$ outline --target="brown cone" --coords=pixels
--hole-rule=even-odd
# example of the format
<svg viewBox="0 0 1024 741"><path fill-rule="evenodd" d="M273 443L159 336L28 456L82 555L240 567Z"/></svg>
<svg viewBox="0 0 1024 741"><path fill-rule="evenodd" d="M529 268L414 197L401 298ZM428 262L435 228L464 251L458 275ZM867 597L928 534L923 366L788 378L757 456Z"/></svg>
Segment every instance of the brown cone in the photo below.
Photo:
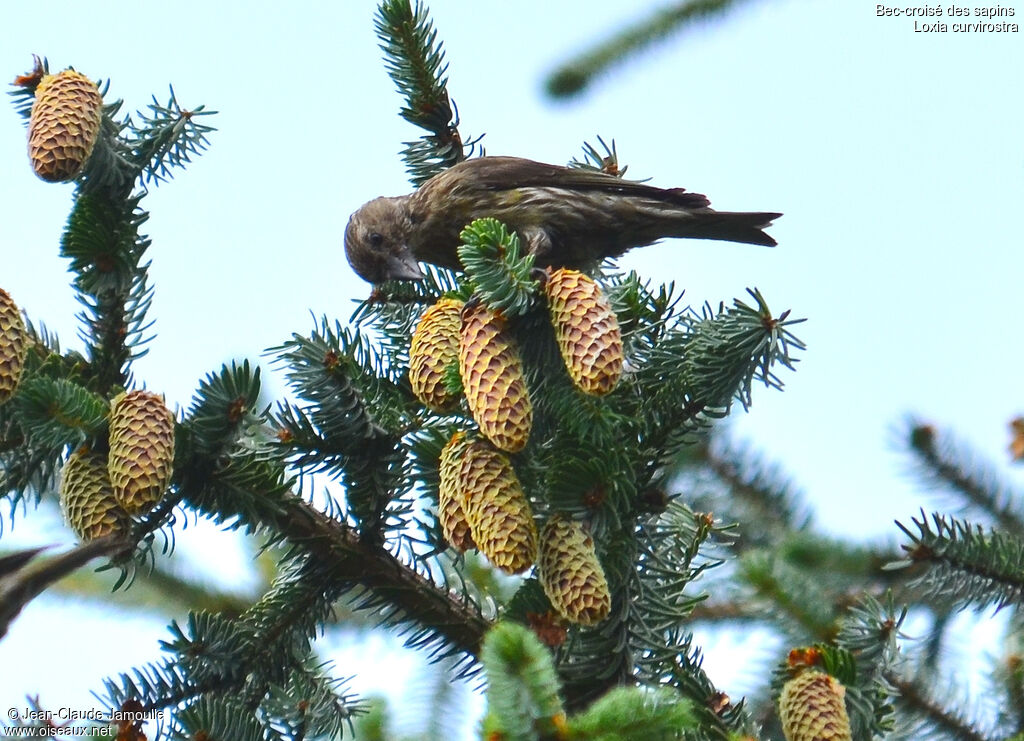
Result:
<svg viewBox="0 0 1024 741"><path fill-rule="evenodd" d="M132 515L148 512L163 495L171 478L174 450L174 417L166 407L161 396L142 390L136 390L116 397L111 404L109 440L110 444L109 467L110 478L116 498L123 509Z"/></svg>
<svg viewBox="0 0 1024 741"><path fill-rule="evenodd" d="M852 741L851 728L845 705L845 687L832 676L816 670L806 670L785 683L779 698L779 715L787 741Z"/></svg>
<svg viewBox="0 0 1024 741"><path fill-rule="evenodd" d="M96 84L76 71L69 69L56 74L44 76L35 89L35 98L29 119L29 156L34 171L41 179L51 182L69 181L77 176L93 151L101 126L103 101Z"/></svg>
<svg viewBox="0 0 1024 741"><path fill-rule="evenodd" d="M594 549L593 540L578 523L556 515L549 520L541 532L538 576L545 593L558 613L571 622L583 625L592 625L606 619L611 607L611 596L605 575Z"/></svg>
<svg viewBox="0 0 1024 741"><path fill-rule="evenodd" d="M575 385L585 393L603 395L614 389L621 375L623 367L623 345L618 320L608 300L597 283L583 273L569 269L557 269L549 275L545 285L551 319L560 351L567 370Z"/></svg>
<svg viewBox="0 0 1024 741"><path fill-rule="evenodd" d="M69 457L62 470L60 485L60 505L66 521L84 543L108 535L126 533L130 521L115 499L108 474L106 457L90 450L88 446L82 446Z"/></svg>
<svg viewBox="0 0 1024 741"><path fill-rule="evenodd" d="M4 403L12 397L17 389L22 375L28 344L26 330L17 306L6 291L0 288L0 404Z"/></svg>
<svg viewBox="0 0 1024 741"><path fill-rule="evenodd" d="M532 407L528 393L518 348L505 330L504 321L481 303L465 308L462 317L462 326L459 350L459 367L469 408L483 435L497 447L508 452L517 452L527 445L532 424Z"/></svg>
<svg viewBox="0 0 1024 741"><path fill-rule="evenodd" d="M417 398L430 409L441 412L450 410L457 400L457 396L449 392L444 383L445 375L449 368L458 362L462 302L454 299L442 298L425 312L418 323L411 340L409 373L412 389Z"/></svg>
<svg viewBox="0 0 1024 741"><path fill-rule="evenodd" d="M520 573L533 565L537 554L537 532L530 506L508 457L486 441L478 439L462 446L455 486L456 496L461 495L461 503L472 532L472 537L480 551L494 566L509 574Z"/></svg>

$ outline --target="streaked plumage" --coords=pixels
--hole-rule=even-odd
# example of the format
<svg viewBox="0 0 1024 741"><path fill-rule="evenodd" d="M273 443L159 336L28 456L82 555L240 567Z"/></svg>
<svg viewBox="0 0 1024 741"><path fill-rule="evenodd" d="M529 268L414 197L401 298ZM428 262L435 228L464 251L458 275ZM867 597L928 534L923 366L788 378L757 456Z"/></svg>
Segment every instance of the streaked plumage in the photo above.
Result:
<svg viewBox="0 0 1024 741"><path fill-rule="evenodd" d="M705 238L774 246L775 241L763 231L779 213L716 212L705 196L680 189L662 189L595 171L544 164L521 158L496 156L466 160L435 176L410 195L372 199L352 215L345 233L345 254L356 273L374 284L390 279L416 279L422 277L417 261L460 269L456 250L462 228L477 218L494 217L516 231L540 266L581 267L667 237Z"/></svg>

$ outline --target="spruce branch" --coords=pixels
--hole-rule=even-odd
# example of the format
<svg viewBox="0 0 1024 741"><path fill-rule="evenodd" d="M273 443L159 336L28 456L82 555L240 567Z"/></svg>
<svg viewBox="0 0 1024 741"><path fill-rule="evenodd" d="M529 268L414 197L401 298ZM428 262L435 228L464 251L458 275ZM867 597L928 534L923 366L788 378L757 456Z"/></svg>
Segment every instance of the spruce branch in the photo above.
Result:
<svg viewBox="0 0 1024 741"><path fill-rule="evenodd" d="M265 741L267 737L267 730L255 715L252 708L232 696L212 696L206 695L191 703L176 713L171 726L167 729L172 738L193 739L232 739L232 741Z"/></svg>
<svg viewBox="0 0 1024 741"><path fill-rule="evenodd" d="M672 653L665 650L664 635L674 627L689 619L693 610L705 598L702 594L690 595L684 591L705 572L722 564L724 559L710 557L702 551L712 538L719 539L718 548L729 539L729 532L714 526L711 516L695 513L677 499L671 502L663 513L641 523L637 534L641 547L641 554L636 563L631 642L638 670L653 681L663 672L663 662L672 660Z"/></svg>
<svg viewBox="0 0 1024 741"><path fill-rule="evenodd" d="M71 381L37 375L22 383L16 405L15 412L21 429L32 445L43 449L58 450L66 446L74 446L105 429L109 408L107 400Z"/></svg>
<svg viewBox="0 0 1024 741"><path fill-rule="evenodd" d="M757 532L777 533L792 530L805 530L811 525L812 515L801 492L797 490L789 477L776 465L766 461L749 445L730 440L725 435L714 435L709 444L701 448L708 466L728 487L730 500L741 499L750 509L749 517L737 518L740 522L755 522ZM745 540L752 540L752 528L745 528Z"/></svg>
<svg viewBox="0 0 1024 741"><path fill-rule="evenodd" d="M665 39L682 28L693 25L700 21L722 15L738 0L685 0L659 10L650 17L624 29L568 62L564 63L551 73L545 83L547 93L553 98L568 98L579 94L596 78L610 68L646 48Z"/></svg>
<svg viewBox="0 0 1024 741"><path fill-rule="evenodd" d="M682 304L683 292L676 292L675 283L655 285L651 280L643 281L635 270L625 275L614 272L606 273L609 299L619 320L626 356L634 359L635 365L642 366L649 361L651 352L667 335L669 330L679 322L684 311Z"/></svg>
<svg viewBox="0 0 1024 741"><path fill-rule="evenodd" d="M336 583L369 590L361 601L362 608L379 610L382 623L390 625L416 623L426 627L409 640L430 643L436 638L456 652L474 655L488 623L477 606L434 584L430 578L379 545L377 539L360 537L347 524L317 510L290 492L292 482L284 473L282 462L272 460L273 448L262 450L247 431L266 417L255 413L259 390L259 372L245 365L228 367L204 381L183 426L191 431L176 469L175 480L183 502L220 521L286 540L333 570Z"/></svg>
<svg viewBox="0 0 1024 741"><path fill-rule="evenodd" d="M1024 498L1024 493L1015 489L998 473L993 465L948 432L936 430L932 425L911 421L904 437L909 452L916 460L915 471L927 487L940 489L955 496L957 500L988 517L1002 530L1020 537L1024 536L1024 517L1020 508Z"/></svg>
<svg viewBox="0 0 1024 741"><path fill-rule="evenodd" d="M79 545L61 555L50 558L37 559L42 549L32 549L13 556L6 556L0 566L0 639L6 634L9 626L25 605L41 593L52 584L95 558L112 556L125 553L130 547L130 542L122 537L113 535Z"/></svg>
<svg viewBox="0 0 1024 741"><path fill-rule="evenodd" d="M893 671L888 671L883 678L896 693L896 700L901 709L915 717L934 733L936 738L951 738L966 741L997 741L1001 737L985 734L961 714L937 701L918 679L907 678Z"/></svg>
<svg viewBox="0 0 1024 741"><path fill-rule="evenodd" d="M128 362L144 354L140 348L147 341L144 334L149 327L145 319L153 294L147 285L148 263L143 263L142 258L150 243L147 237L139 233L139 229L149 216L138 208L141 196L121 200L109 194L91 194L79 193L62 238L62 254L70 260L76 290L85 309L79 316L82 322L81 336L87 347L91 372L88 387L105 395L113 386L128 386Z"/></svg>
<svg viewBox="0 0 1024 741"><path fill-rule="evenodd" d="M910 540L910 544L902 546L909 558L897 566L923 563L930 567L927 572L914 581L914 585L926 588L933 594L982 607L995 604L997 608L1019 604L1024 596L1024 577L1019 567L1024 561L1024 542L1007 534L992 530L985 532L981 526L935 513L930 522L922 510L921 517L912 519L914 529L897 522L898 526Z"/></svg>
<svg viewBox="0 0 1024 741"><path fill-rule="evenodd" d="M99 572L79 571L66 577L53 587L53 593L82 600L101 601L106 605L114 604L118 609L140 613L158 612L162 614L196 611L214 612L230 616L238 616L252 603L252 599L227 590L217 589L178 575L159 560L146 573L144 579L137 579L130 590L123 590L110 594L110 581Z"/></svg>
<svg viewBox="0 0 1024 741"><path fill-rule="evenodd" d="M706 306L700 313L690 311L684 314L641 353L642 364L635 375L634 383L654 389L652 401L634 410L634 415L643 422L642 436L649 453L646 457L659 463L667 462L693 437L692 433L708 418L722 417L729 413L734 397L747 409L752 402L752 384L758 380L771 388L782 389L782 381L773 371L777 363L793 371L797 359L793 357L795 351L804 349L803 343L792 334L790 327L804 320L789 319L789 310L775 318L758 290L749 290L754 306L735 299L732 307L721 306L716 313Z"/></svg>
<svg viewBox="0 0 1024 741"><path fill-rule="evenodd" d="M802 641L827 641L834 637L836 629L836 617L832 599L825 585L813 576L795 568L770 551L747 551L741 556L738 576L745 582L774 609L779 611L780 622L791 630L797 629L793 636Z"/></svg>
<svg viewBox="0 0 1024 741"><path fill-rule="evenodd" d="M569 167L601 172L618 177L624 177L629 166L620 165L614 138L610 146L606 143L602 137L598 135L597 139L603 150L602 154L591 142L584 142L582 147L584 159L574 158L568 163Z"/></svg>
<svg viewBox="0 0 1024 741"><path fill-rule="evenodd" d="M864 596L844 615L834 646L854 657L856 664L855 675L847 680L847 700L854 737L867 737L884 736L892 732L895 721L892 702L892 688L887 679L889 674L897 669L900 659L898 640L906 637L900 632L909 610L905 607L897 608L893 594L889 592L883 602L869 595Z"/></svg>
<svg viewBox="0 0 1024 741"><path fill-rule="evenodd" d="M271 352L278 352L280 362L287 364L288 380L300 400L298 405L281 405L278 417L279 439L294 465L305 472L324 471L344 478L350 511L361 525L365 535L380 539L387 524L385 512L389 504L408 490L402 434L409 424L408 408L412 396L407 384L391 378L392 368L358 331L352 332L336 324L332 331L325 318L319 328L307 338L298 336Z"/></svg>
<svg viewBox="0 0 1024 741"><path fill-rule="evenodd" d="M423 626L413 631L410 641L430 644L438 639L452 648L450 652L476 655L489 622L476 606L434 583L430 578L385 549L364 540L351 528L317 510L297 497L291 496L272 501L270 497L256 497L248 504L254 524L282 537L331 569L338 583L353 589L364 587L368 590L359 601L358 609L378 612L381 623L388 626L411 625ZM237 508L224 507L224 498L218 497L216 514L226 519L240 513Z"/></svg>
<svg viewBox="0 0 1024 741"><path fill-rule="evenodd" d="M653 741L677 739L695 730L697 723L690 703L667 688L660 688L650 691L624 687L611 690L584 711L573 717L568 724L571 733L578 737L594 741L616 741L620 739L641 739Z"/></svg>
<svg viewBox="0 0 1024 741"><path fill-rule="evenodd" d="M419 141L407 143L402 155L413 185L418 186L433 176L471 155L479 139L464 144L458 129L458 121L447 91L447 68L443 49L425 6L418 0L414 6L407 0L383 0L378 7L375 26L384 56L386 70L406 102L399 113L404 119L428 132Z"/></svg>
<svg viewBox="0 0 1024 741"><path fill-rule="evenodd" d="M756 303L752 306L736 298L731 308L721 307L715 316L706 308L700 319L691 323L683 364L683 377L693 397L701 402L709 414L723 414L729 410L734 397L747 409L752 403L751 388L756 379L766 386L781 389L783 382L771 371L776 362L793 371L796 359L792 357L792 350L802 350L806 347L789 331L791 326L805 320L789 318L789 311L784 311L778 318L774 317L760 293L755 289L747 290Z"/></svg>
<svg viewBox="0 0 1024 741"><path fill-rule="evenodd" d="M531 309L538 286L537 282L531 275L533 267L533 255L521 255L521 248L518 236L508 230L504 224L492 218L476 220L465 228L460 235L461 243L457 249L459 258L465 268L466 274L484 303L492 310L508 316L521 316Z"/></svg>
<svg viewBox="0 0 1024 741"><path fill-rule="evenodd" d="M731 698L714 685L702 667L703 656L701 650L693 645L693 634L684 634L679 627L666 634L664 645L676 647L676 651L661 683L674 687L684 697L693 702L692 709L698 723L692 737L704 741L725 741L741 736L754 736L754 728L743 700L733 703Z"/></svg>
<svg viewBox="0 0 1024 741"><path fill-rule="evenodd" d="M147 675L164 678L164 682L131 682L122 677L120 687L112 680L107 682L110 701L118 706L133 700L147 710L175 708L210 695L230 695L251 709L259 707L267 714L268 704L278 712L262 719L266 722L283 712L286 720L295 714L294 703L304 702L313 714L303 716L306 723L318 717L340 733L340 722L359 710L357 705L334 693L332 680L310 661L311 642L328 616L333 596L329 573L301 557L288 559L273 587L265 596L234 620L211 614L190 614L187 626L171 625L172 639L164 642L164 649L176 657L169 663L150 665ZM280 696L287 686L302 688L310 694L293 696L292 711L281 705Z"/></svg>
<svg viewBox="0 0 1024 741"><path fill-rule="evenodd" d="M534 738L555 736L565 723L565 714L559 695L559 683L551 657L534 635L521 626L508 622L496 625L488 634L483 644L481 655L488 681L488 717L485 723L485 732L513 741L529 741Z"/></svg>
<svg viewBox="0 0 1024 741"><path fill-rule="evenodd" d="M140 123L131 125L131 137L128 143L131 149L131 159L135 167L147 183L169 180L173 175L172 169L176 167L183 168L191 162L191 158L202 153L209 144L207 135L217 129L202 122L201 117L215 115L216 111L208 111L201 105L189 110L181 107L171 86L167 104L160 104L154 96L148 107L148 113L139 113Z"/></svg>

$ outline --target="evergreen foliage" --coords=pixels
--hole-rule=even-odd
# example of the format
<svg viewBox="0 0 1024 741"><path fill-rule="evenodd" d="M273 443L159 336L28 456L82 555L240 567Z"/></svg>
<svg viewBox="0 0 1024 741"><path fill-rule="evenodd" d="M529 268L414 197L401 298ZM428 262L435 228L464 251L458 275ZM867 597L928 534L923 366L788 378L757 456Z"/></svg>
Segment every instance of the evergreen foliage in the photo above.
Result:
<svg viewBox="0 0 1024 741"><path fill-rule="evenodd" d="M550 73L545 84L547 93L553 98L566 98L578 95L598 77L626 59L664 40L683 29L725 14L733 7L742 3L735 0L682 0L659 9L650 16L616 32L608 38L597 43L593 47L560 66Z"/></svg>
<svg viewBox="0 0 1024 741"><path fill-rule="evenodd" d="M788 311L776 315L756 288L747 299L692 309L677 290L603 264L592 275L614 309L622 334L625 371L612 392L596 397L574 387L559 353L540 281L516 235L492 218L466 225L459 250L464 272L429 267L422 283L384 285L361 304L347 323L325 317L266 352L289 386L289 398L263 400L260 368L247 361L227 364L199 380L192 403L176 423L173 479L162 501L122 538L93 542L47 562L36 551L0 556L0 635L26 601L94 556L121 574L117 590L158 583L178 529L197 515L257 538L275 573L264 594L245 609L196 610L170 624L162 659L106 679L97 695L110 710L169 711L160 730L170 738L290 739L389 738L386 709L355 696L317 655L316 638L336 622L362 620L395 632L459 679L476 676L486 681L488 710L481 729L487 739L724 739L780 736L773 697L795 666L812 666L843 683L854 738L1013 738L1024 730L1024 665L1019 608L1024 564L1022 497L962 446L922 424L908 430L906 447L926 479L967 514L959 519L937 513L903 524L903 554L890 543L854 543L822 535L790 479L746 448L726 441L713 422L753 403L755 386L782 389L781 368L793 370L803 348ZM150 339L145 195L207 147L206 110L181 108L173 93L134 118L120 115L121 101L105 105L99 143L76 181L74 204L60 244L80 303L82 352L64 349L41 325L27 323L30 346L20 387L0 411L0 488L14 512L53 498L62 463L82 442L105 449L110 399L141 384L132 367ZM438 456L455 431L475 435L479 425L465 402L443 414L422 407L408 379L410 336L423 308L444 295L484 304L500 314L521 355L534 418L526 446L509 457L539 526L555 517L572 519L590 538L612 595L609 617L588 628L558 617L535 575L505 579L475 554L457 554L445 545L437 519ZM375 23L388 70L405 102L400 115L428 133L402 153L414 185L472 154L475 142L463 143L448 95L445 55L424 5L382 0ZM988 717L957 706L958 688L938 685L956 610L994 607L1010 613L1005 650L991 676L1000 711ZM764 677L762 694L730 699L704 671L694 626L760 626L795 649L774 673L750 659ZM585 145L582 165L622 175L615 150ZM689 2L676 9L676 19L721 10L727 2ZM31 75L14 95L22 114L31 106ZM924 641L910 641L901 631L910 619L926 626ZM453 392L463 388L456 367L444 381ZM325 496L308 494L326 482Z"/></svg>

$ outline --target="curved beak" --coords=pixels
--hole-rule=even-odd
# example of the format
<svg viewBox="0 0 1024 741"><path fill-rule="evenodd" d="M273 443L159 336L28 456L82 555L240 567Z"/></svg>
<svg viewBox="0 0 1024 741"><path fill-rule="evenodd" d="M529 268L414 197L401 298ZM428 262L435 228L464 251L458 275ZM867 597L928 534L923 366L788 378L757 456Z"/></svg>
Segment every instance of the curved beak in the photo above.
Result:
<svg viewBox="0 0 1024 741"><path fill-rule="evenodd" d="M397 254L389 255L386 262L388 279L395 280L421 280L426 277L410 250L406 249Z"/></svg>

